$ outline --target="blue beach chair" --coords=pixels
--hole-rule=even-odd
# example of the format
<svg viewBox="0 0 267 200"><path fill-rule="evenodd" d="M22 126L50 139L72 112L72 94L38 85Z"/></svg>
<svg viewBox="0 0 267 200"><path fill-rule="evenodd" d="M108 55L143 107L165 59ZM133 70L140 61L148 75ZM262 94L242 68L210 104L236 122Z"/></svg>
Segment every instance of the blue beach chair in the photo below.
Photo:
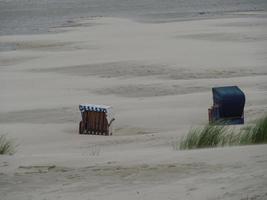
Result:
<svg viewBox="0 0 267 200"><path fill-rule="evenodd" d="M223 123L231 125L238 124L244 124L244 114L245 98L245 94L236 86L226 86L224 87L216 87L212 88L213 100L213 106L208 110L209 116L209 123L223 122Z"/></svg>

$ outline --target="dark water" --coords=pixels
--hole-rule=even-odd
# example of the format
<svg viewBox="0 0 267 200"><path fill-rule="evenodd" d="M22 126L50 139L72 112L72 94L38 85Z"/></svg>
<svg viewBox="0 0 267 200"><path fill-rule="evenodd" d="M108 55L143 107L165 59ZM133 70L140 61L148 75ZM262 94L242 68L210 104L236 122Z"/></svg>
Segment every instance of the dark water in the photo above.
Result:
<svg viewBox="0 0 267 200"><path fill-rule="evenodd" d="M99 16L122 17L126 17L141 21L145 21L156 22L181 19L185 17L196 17L212 15L221 15L230 12L248 11L263 10L267 10L267 0L0 0L0 35L38 33L46 32L50 26L51 27L63 24L65 21L82 17Z"/></svg>

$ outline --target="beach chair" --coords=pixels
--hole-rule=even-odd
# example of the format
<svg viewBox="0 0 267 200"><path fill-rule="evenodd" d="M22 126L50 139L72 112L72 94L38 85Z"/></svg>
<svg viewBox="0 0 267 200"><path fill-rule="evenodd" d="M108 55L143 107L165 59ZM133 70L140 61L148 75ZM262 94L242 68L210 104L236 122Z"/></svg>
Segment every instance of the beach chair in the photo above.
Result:
<svg viewBox="0 0 267 200"><path fill-rule="evenodd" d="M209 123L213 123L220 122L231 125L238 124L244 124L244 114L245 98L245 94L236 86L226 86L224 87L216 87L212 88L213 100L213 105L212 107L208 109Z"/></svg>
<svg viewBox="0 0 267 200"><path fill-rule="evenodd" d="M112 135L113 131L112 130L112 123L115 119L113 117L112 111L112 107L104 105L84 104L80 104L79 107L81 114L82 120L80 121L79 128L79 134L83 134L102 135Z"/></svg>

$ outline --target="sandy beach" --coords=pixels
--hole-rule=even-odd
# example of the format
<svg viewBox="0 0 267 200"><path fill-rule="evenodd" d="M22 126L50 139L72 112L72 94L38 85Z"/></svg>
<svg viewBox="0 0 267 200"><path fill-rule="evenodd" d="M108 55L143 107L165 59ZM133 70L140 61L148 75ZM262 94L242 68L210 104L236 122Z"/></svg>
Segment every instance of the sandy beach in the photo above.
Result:
<svg viewBox="0 0 267 200"><path fill-rule="evenodd" d="M10 138L14 138L18 145L16 154L0 156L0 200L48 200L52 199L77 200L127 199L158 200L168 199L195 200L267 200L267 145L256 145L183 151L175 149L173 145L192 128L208 123L207 109L212 105L211 87L237 84L246 94L245 125L267 113L267 12L245 12L217 18L160 23L142 23L127 19L99 17L77 20L74 25L52 28L48 34L0 36L0 43L14 46L13 50L0 52L0 130ZM82 103L103 104L112 106L115 114L114 136L78 135L78 128L81 118L78 106Z"/></svg>

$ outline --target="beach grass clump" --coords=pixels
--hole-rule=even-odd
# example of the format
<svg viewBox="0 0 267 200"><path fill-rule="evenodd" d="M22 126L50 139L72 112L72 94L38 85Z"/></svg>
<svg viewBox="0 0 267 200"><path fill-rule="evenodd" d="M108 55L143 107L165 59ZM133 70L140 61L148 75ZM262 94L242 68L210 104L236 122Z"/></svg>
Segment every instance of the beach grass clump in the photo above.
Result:
<svg viewBox="0 0 267 200"><path fill-rule="evenodd" d="M180 149L192 149L201 148L214 147L221 146L230 145L238 141L238 136L234 134L234 133L229 127L222 124L214 124L216 125L210 124L208 124L204 126L204 127L191 129L187 135L180 141L180 146L179 144Z"/></svg>
<svg viewBox="0 0 267 200"><path fill-rule="evenodd" d="M240 134L240 143L241 145L254 144L262 144L267 143L267 115L265 115L265 116L257 120L255 124L253 125L247 126Z"/></svg>
<svg viewBox="0 0 267 200"><path fill-rule="evenodd" d="M191 129L188 134L181 139L179 146L180 149L192 149L203 148L218 147L238 145L242 145L261 144L267 143L267 115L257 120L255 124L244 127L242 130L236 131L232 128L224 123L214 124L208 124L204 127L200 128Z"/></svg>
<svg viewBox="0 0 267 200"><path fill-rule="evenodd" d="M15 153L16 147L16 146L13 140L7 138L6 135L0 135L0 155L3 154L1 155L6 154L11 155Z"/></svg>

